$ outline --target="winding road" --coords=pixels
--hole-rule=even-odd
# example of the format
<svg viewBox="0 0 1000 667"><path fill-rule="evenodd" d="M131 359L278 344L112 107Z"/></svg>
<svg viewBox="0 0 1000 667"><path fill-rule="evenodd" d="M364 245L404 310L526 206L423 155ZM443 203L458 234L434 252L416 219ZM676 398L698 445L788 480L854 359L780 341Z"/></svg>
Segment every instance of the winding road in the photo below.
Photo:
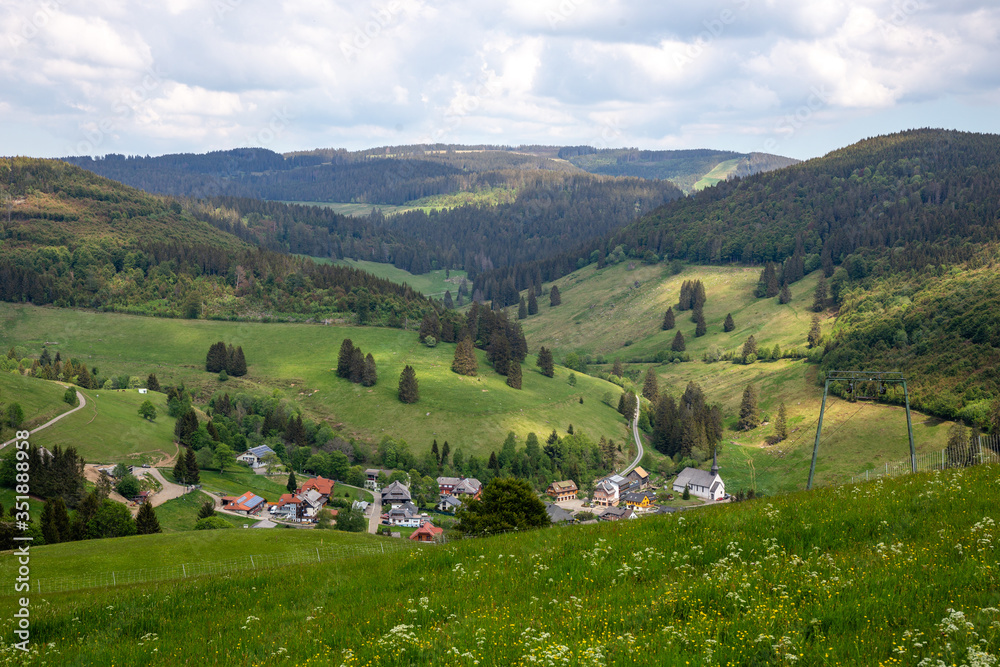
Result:
<svg viewBox="0 0 1000 667"><path fill-rule="evenodd" d="M86 398L84 394L78 390L77 394L80 399L80 405L66 412L59 415L45 423L31 430L28 434L33 434L52 425L62 419L84 408L87 404ZM18 438L14 438L5 442L0 445L0 451L8 445L14 442ZM65 387L69 385L61 385Z"/></svg>
<svg viewBox="0 0 1000 667"><path fill-rule="evenodd" d="M632 431L637 450L637 456L628 467L622 470L619 474L625 476L637 466L638 466L644 454L644 450L638 430L637 425L638 419L640 412L640 398L636 393L636 410L632 422Z"/></svg>

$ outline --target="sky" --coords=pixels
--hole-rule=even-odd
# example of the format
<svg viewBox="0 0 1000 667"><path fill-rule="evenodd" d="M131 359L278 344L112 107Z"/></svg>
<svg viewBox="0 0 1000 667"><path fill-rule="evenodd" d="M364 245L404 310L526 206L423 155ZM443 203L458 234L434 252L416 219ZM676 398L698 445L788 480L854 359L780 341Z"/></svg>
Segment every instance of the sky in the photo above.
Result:
<svg viewBox="0 0 1000 667"><path fill-rule="evenodd" d="M257 146L281 152L336 147L351 149L419 143L587 145L655 149L705 148L769 152L805 160L869 137L919 126L997 133L1000 129L1000 4L984 0L706 0L695 2L615 0L387 0L339 2L316 0L0 0L0 154L51 157L106 154L153 155Z"/></svg>

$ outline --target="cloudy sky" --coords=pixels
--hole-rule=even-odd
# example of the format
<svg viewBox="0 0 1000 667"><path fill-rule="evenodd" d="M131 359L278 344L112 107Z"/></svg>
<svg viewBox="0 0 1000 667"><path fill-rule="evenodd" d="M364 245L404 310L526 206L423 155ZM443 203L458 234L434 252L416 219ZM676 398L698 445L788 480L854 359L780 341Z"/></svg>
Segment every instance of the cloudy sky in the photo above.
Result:
<svg viewBox="0 0 1000 667"><path fill-rule="evenodd" d="M331 2L318 0L0 0L0 154L44 156L201 152L243 146L263 146L280 152L319 147L357 148L423 142L620 146L757 150L806 159L869 136L915 127L944 127L987 132L1000 132L1000 4L987 0L706 0L691 3L638 0L361 0Z"/></svg>

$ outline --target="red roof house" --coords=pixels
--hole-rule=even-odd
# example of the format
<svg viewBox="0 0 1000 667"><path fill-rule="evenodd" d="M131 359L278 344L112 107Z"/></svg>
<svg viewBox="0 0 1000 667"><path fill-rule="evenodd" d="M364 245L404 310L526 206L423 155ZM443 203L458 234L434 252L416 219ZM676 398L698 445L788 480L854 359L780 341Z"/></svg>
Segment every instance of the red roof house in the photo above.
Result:
<svg viewBox="0 0 1000 667"><path fill-rule="evenodd" d="M409 539L422 542L432 542L437 540L443 533L444 529L439 527L433 526L429 521L425 521L421 526L410 535Z"/></svg>

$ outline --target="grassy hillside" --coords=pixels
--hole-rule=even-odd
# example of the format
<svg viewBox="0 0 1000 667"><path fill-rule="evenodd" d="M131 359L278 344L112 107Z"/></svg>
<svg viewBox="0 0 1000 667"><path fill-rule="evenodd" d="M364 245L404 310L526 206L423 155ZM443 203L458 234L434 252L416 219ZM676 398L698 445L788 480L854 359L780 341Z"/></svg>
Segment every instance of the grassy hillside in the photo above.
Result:
<svg viewBox="0 0 1000 667"><path fill-rule="evenodd" d="M28 378L15 374L0 372L0 403L6 405L17 402L24 411L25 421L21 428L31 429L71 409L69 405L62 400L66 387L57 383ZM13 437L13 432L5 425L0 439L1 443Z"/></svg>
<svg viewBox="0 0 1000 667"><path fill-rule="evenodd" d="M558 528L421 549L413 553L151 585L32 596L32 639L39 652L29 663L137 664L145 662L276 665L290 662L357 665L472 664L675 665L913 665L928 657L935 664L993 664L1000 652L1000 603L994 510L1000 499L1000 470L994 465L684 512L679 515L612 524ZM308 541L318 536L276 531L218 531L210 547L197 543L201 535L184 534L122 539L113 563L90 564L102 568L118 566L127 550L177 562L193 555L256 551L271 539ZM33 550L32 570L61 561L78 568L77 550L93 548L96 543L77 543ZM232 535L266 542L230 542ZM955 493L963 491L957 512Z"/></svg>
<svg viewBox="0 0 1000 667"><path fill-rule="evenodd" d="M571 424L595 438L605 435L620 440L625 436L624 420L600 399L615 387L601 380L580 375L577 386L567 384L569 370L557 368L555 378L546 378L537 371L533 355L526 361L522 391L506 387L505 378L492 372L479 350L480 377L461 377L450 371L455 345L442 343L433 349L419 344L413 331L364 327L188 321L0 304L0 346L17 344L39 351L43 341L60 341L50 349L99 367L104 374L119 373L143 377L154 371L163 386L182 382L204 401L217 390L274 394L297 403L307 416L332 424L345 437L357 437L373 443L387 435L408 441L415 452L424 452L434 438L466 453L486 454L499 447L508 431L514 431L522 441L529 431L542 435ZM99 393L121 419L106 446L119 448L119 455L165 447L157 429L172 429L172 420L162 415L153 426L142 423L130 402L138 395ZM370 390L335 377L338 349L345 336L376 359L379 382ZM243 347L249 367L249 375L223 383L203 369L208 346L219 340ZM414 366L420 387L420 401L410 406L397 399L398 378L405 364ZM141 432L132 429L149 429L149 439L135 437ZM71 427L63 431L67 439L77 437Z"/></svg>
<svg viewBox="0 0 1000 667"><path fill-rule="evenodd" d="M553 309L541 298L539 314L524 321L526 335L533 344L555 347L558 356L574 352L605 363L598 366L609 371L611 360L652 360L658 352L669 349L678 328L684 335L691 362L659 364L639 363L625 366L640 381L648 366L654 365L662 389L677 397L691 381L699 383L711 403L720 402L727 427L720 461L730 489L755 488L771 494L805 488L822 395L818 367L803 360L782 359L745 365L722 361L706 364L701 358L713 346L723 351L737 350L752 333L760 347L798 348L804 352L818 270L792 286L792 302L780 306L775 299L756 299L752 294L761 270L754 267L693 266L674 276L662 265L638 265L631 271L622 263L599 270L593 264L557 281L563 303ZM864 470L908 457L907 432L902 408L869 402L849 403L832 396L828 401L816 481L820 484L840 484ZM709 333L696 339L689 311L676 314L676 329L661 331L664 310L676 305L683 280L703 281L707 296L704 312ZM951 423L914 412L914 442L919 453L944 449ZM761 410L768 423L748 433L734 431L744 387L753 382L759 389ZM782 401L787 407L790 438L776 446L766 446L767 439L774 435L773 420ZM736 328L728 334L721 329L727 312L732 314ZM835 323L830 313L823 313L823 331L827 335Z"/></svg>
<svg viewBox="0 0 1000 667"><path fill-rule="evenodd" d="M450 270L450 277L446 278L446 271L442 269L433 270L423 274L415 275L389 264L360 260L342 259L334 263L359 269L381 278L397 283L409 286L422 294L439 298L444 296L445 291L451 291L453 299L457 298L458 288L466 272L458 270ZM330 260L313 259L320 264Z"/></svg>

